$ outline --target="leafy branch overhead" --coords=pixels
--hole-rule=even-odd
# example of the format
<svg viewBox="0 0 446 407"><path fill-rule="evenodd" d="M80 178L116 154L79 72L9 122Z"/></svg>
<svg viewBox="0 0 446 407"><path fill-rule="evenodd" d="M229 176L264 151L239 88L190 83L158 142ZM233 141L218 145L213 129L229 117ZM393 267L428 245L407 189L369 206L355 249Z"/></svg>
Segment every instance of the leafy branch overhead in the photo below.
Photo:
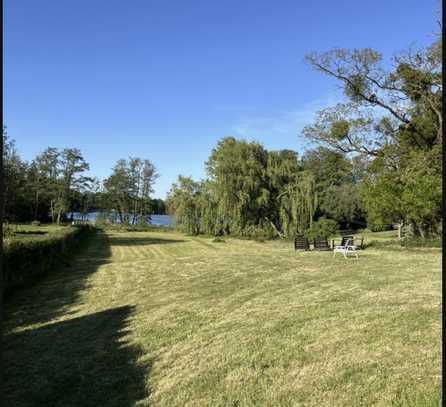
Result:
<svg viewBox="0 0 446 407"><path fill-rule="evenodd" d="M349 50L337 49L323 53L313 53L306 56L305 61L319 71L336 79L340 82L348 101L320 112L314 125L306 127L303 132L304 136L313 141L325 143L344 152L363 153L374 156L379 155L382 147L397 140L404 133L409 143L428 147L441 142L443 124L441 110L442 95L441 54L441 42L437 41L427 49L415 51L411 49L394 57L392 69L385 69L381 54L369 48ZM425 115L429 117L430 128L426 129L426 123L422 120Z"/></svg>

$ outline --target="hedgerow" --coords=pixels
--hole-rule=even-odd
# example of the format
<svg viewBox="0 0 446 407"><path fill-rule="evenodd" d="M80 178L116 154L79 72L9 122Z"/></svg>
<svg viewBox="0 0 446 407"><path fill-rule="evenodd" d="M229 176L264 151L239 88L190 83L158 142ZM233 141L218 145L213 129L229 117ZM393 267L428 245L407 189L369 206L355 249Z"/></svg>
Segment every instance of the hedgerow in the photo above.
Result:
<svg viewBox="0 0 446 407"><path fill-rule="evenodd" d="M8 293L14 288L28 284L36 277L42 275L58 265L67 264L70 255L74 253L86 239L94 233L96 229L89 225L80 225L75 227L70 227L61 232L50 234L44 238L28 239L14 239L6 241L4 245L3 260L3 282L4 292Z"/></svg>

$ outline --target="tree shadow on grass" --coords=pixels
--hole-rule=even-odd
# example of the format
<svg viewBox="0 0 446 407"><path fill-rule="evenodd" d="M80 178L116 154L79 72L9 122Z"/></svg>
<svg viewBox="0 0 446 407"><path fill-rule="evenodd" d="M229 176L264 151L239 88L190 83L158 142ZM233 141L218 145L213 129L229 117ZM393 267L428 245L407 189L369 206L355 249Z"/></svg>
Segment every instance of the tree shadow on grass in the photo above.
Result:
<svg viewBox="0 0 446 407"><path fill-rule="evenodd" d="M85 243L73 257L66 260L66 264L49 271L32 282L30 282L25 286L13 291L5 300L4 321L4 328L5 332L21 327L22 329L28 325L50 321L59 316L70 314L68 308L79 301L79 297L82 291L88 287L88 277L97 271L98 267L110 261L111 253L109 239L105 233L99 232Z"/></svg>
<svg viewBox="0 0 446 407"><path fill-rule="evenodd" d="M33 282L13 292L5 301L2 375L3 379L0 402L1 406L121 406L126 407L147 396L146 378L150 370L150 362L143 366L136 361L142 355L139 347L126 342L126 332L133 307L129 306L115 308L75 318L71 315L78 313L77 306L82 306L81 293L88 288L90 276L110 260L111 254L109 237L100 231L86 243L64 266L53 269Z"/></svg>
<svg viewBox="0 0 446 407"><path fill-rule="evenodd" d="M33 282L13 292L6 302L4 311L3 370L2 406L117 406L122 407L133 406L137 401L148 397L147 377L151 368L151 360L142 364L137 360L143 355L140 346L128 343L126 338L133 307L129 306L110 309L78 317L83 308L82 292L88 291L90 278L100 267L111 261L111 246L123 245L166 244L187 241L163 238L111 236L99 231L63 266L53 269Z"/></svg>
<svg viewBox="0 0 446 407"><path fill-rule="evenodd" d="M140 348L127 342L128 321L135 307L123 306L104 311L47 325L40 327L6 335L4 345L3 399L5 406L109 406L129 407L149 395L146 385L146 379L152 363L138 364L137 360L143 354Z"/></svg>

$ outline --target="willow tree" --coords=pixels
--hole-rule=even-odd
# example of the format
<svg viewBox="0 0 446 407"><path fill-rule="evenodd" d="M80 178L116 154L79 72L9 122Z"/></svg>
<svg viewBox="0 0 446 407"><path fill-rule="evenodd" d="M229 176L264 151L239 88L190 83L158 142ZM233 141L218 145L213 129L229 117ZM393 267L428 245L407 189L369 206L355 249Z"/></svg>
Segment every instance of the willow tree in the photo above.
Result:
<svg viewBox="0 0 446 407"><path fill-rule="evenodd" d="M195 235L200 234L200 223L202 212L202 208L200 204L199 197L201 193L201 186L199 182L195 182L189 177L180 176L178 178L178 182L173 184L167 196L167 204L169 212L170 213L175 215L175 222L178 228L183 232Z"/></svg>
<svg viewBox="0 0 446 407"><path fill-rule="evenodd" d="M282 219L290 219L290 214L286 208L291 207L287 203L289 199L289 194L282 195L282 199L277 198L292 185L296 184L296 177L301 171L301 163L299 162L297 152L290 150L281 150L279 151L272 151L268 152L268 160L267 171L268 187L270 194L270 198L268 218L277 232L281 235L280 230L286 235L291 235L296 232L289 231L289 226L293 223L287 222L283 225Z"/></svg>
<svg viewBox="0 0 446 407"><path fill-rule="evenodd" d="M202 233L217 235L226 234L252 236L260 233L292 236L298 232L302 233L311 226L317 203L314 177L309 173L302 171L296 152L290 150L268 151L258 143L242 141L228 137L222 139L213 150L207 163L208 179L198 183L189 178L179 177L178 183L174 184L169 194L169 208L175 214L178 227L184 231L195 234Z"/></svg>
<svg viewBox="0 0 446 407"><path fill-rule="evenodd" d="M312 225L313 219L317 206L317 197L315 180L313 174L306 172L301 172L296 175L296 181L287 185L282 193L277 197L280 203L279 210L280 218L282 229L287 236L292 236L296 234L302 234Z"/></svg>
<svg viewBox="0 0 446 407"><path fill-rule="evenodd" d="M213 149L206 165L209 178L209 186L216 201L216 216L221 224L222 232L226 234L243 234L247 228L259 225L260 221L266 217L269 211L269 205L270 195L267 182L266 172L268 153L259 143L240 141L228 136L219 141L217 147Z"/></svg>

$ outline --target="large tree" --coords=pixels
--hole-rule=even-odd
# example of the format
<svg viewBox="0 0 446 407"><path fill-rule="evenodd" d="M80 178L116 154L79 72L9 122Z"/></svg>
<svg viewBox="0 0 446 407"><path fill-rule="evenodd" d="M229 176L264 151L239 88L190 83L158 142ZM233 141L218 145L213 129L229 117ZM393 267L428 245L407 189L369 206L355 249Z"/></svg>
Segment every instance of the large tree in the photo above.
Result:
<svg viewBox="0 0 446 407"><path fill-rule="evenodd" d="M334 150L362 160L367 170L367 176L362 172L363 197L372 221L409 223L415 235L425 236L436 232L440 216L440 191L441 158L436 152L440 148L443 125L442 118L441 42L437 41L432 46L422 50L408 50L393 59L393 68L385 70L380 53L370 49L343 50L339 49L324 53L307 55L307 60L314 68L342 82L347 101L319 112L315 123L304 128L303 135L310 140L321 144ZM412 167L419 168L418 172L413 171ZM429 165L424 168L421 162Z"/></svg>
<svg viewBox="0 0 446 407"><path fill-rule="evenodd" d="M3 130L3 180L4 212L5 221L19 221L26 218L26 214L29 210L29 191L27 187L27 165L20 157L15 146L14 140L9 138L5 128Z"/></svg>
<svg viewBox="0 0 446 407"><path fill-rule="evenodd" d="M113 168L112 173L104 182L104 204L103 211L116 213L121 223L126 224L134 224L138 221L144 221L151 211L151 204L150 195L153 191L153 185L158 176L155 166L149 160L145 160L140 158L130 157L128 160L124 159L120 159Z"/></svg>
<svg viewBox="0 0 446 407"><path fill-rule="evenodd" d="M212 151L206 164L208 179L198 183L187 177L179 177L178 182L173 185L168 197L169 209L176 214L176 222L179 227L190 233L207 233L215 235L228 234L247 236L257 236L261 233L291 236L303 232L311 226L317 204L314 176L309 172L303 171L296 152L288 150L276 151L268 151L260 144L228 137L222 139Z"/></svg>
<svg viewBox="0 0 446 407"><path fill-rule="evenodd" d="M168 194L167 203L170 213L175 215L177 226L184 232L194 235L205 232L200 227L203 215L199 197L201 193L201 189L202 185L198 182L194 181L189 177L185 177L180 175L177 182L173 184Z"/></svg>
<svg viewBox="0 0 446 407"><path fill-rule="evenodd" d="M248 225L257 225L259 219L264 219L268 214L268 207L270 195L265 174L268 158L268 153L260 144L241 141L228 137L219 141L217 147L213 149L207 162L206 167L211 187L217 203L217 218L222 224L225 233L242 233Z"/></svg>

